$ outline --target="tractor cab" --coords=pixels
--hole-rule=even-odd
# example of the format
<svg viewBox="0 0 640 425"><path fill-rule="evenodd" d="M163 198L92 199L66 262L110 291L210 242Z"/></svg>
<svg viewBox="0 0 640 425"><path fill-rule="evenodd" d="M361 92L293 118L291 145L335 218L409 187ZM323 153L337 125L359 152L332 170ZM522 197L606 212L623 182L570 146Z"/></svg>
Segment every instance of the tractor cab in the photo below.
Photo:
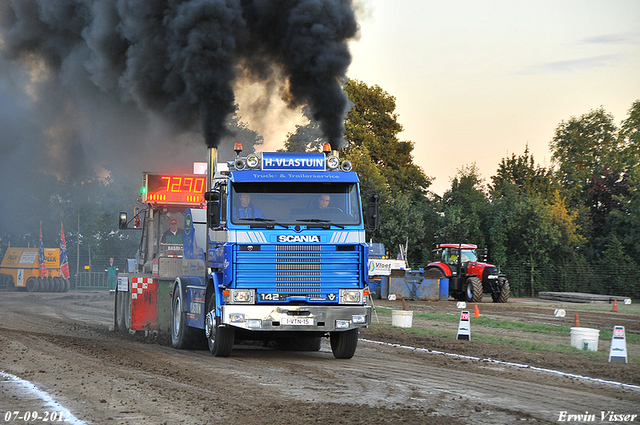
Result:
<svg viewBox="0 0 640 425"><path fill-rule="evenodd" d="M458 274L458 266L466 267L469 262L476 262L477 258L476 249L468 247L461 247L442 246L437 250L438 254L437 257L441 258L441 261L450 267L452 276Z"/></svg>
<svg viewBox="0 0 640 425"><path fill-rule="evenodd" d="M425 272L433 277L445 277L449 279L449 285L450 295L459 300L465 300L471 302L481 302L483 292L490 293L494 302L506 302L510 294L509 284L505 276L499 273L497 268L493 265L478 260L477 246L472 244L440 244L435 251L436 255L436 261L429 264Z"/></svg>

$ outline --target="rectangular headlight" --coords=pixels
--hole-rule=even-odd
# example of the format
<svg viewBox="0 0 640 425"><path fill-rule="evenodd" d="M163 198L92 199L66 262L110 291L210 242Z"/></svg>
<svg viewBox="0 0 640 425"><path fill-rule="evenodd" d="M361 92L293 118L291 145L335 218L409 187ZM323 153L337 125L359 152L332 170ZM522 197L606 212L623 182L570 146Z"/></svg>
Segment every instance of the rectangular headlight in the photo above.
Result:
<svg viewBox="0 0 640 425"><path fill-rule="evenodd" d="M255 304L255 289L231 289L228 303L232 304Z"/></svg>
<svg viewBox="0 0 640 425"><path fill-rule="evenodd" d="M256 328L258 329L262 327L262 320L258 319L250 319L248 320L247 321L247 327L250 328Z"/></svg>
<svg viewBox="0 0 640 425"><path fill-rule="evenodd" d="M336 325L336 329L348 329L350 326L350 322L345 320L336 320L335 325Z"/></svg>
<svg viewBox="0 0 640 425"><path fill-rule="evenodd" d="M229 318L232 323L245 322L245 315L242 313L230 313Z"/></svg>
<svg viewBox="0 0 640 425"><path fill-rule="evenodd" d="M339 294L340 298L339 303L342 304L363 304L363 290L354 290L340 289Z"/></svg>
<svg viewBox="0 0 640 425"><path fill-rule="evenodd" d="M353 315L352 318L353 323L366 323L366 315Z"/></svg>

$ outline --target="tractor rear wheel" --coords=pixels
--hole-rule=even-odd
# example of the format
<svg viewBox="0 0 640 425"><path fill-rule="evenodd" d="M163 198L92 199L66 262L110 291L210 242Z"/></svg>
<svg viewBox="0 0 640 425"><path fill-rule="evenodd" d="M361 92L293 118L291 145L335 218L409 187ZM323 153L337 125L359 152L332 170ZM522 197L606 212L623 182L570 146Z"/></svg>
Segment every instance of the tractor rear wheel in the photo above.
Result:
<svg viewBox="0 0 640 425"><path fill-rule="evenodd" d="M466 301L469 302L477 303L482 301L483 292L483 288L481 280L478 277L474 276L468 278L466 282Z"/></svg>
<svg viewBox="0 0 640 425"><path fill-rule="evenodd" d="M493 302L498 303L505 303L508 301L510 294L510 285L508 281L505 277L499 277L498 282L499 292L493 292L492 295Z"/></svg>

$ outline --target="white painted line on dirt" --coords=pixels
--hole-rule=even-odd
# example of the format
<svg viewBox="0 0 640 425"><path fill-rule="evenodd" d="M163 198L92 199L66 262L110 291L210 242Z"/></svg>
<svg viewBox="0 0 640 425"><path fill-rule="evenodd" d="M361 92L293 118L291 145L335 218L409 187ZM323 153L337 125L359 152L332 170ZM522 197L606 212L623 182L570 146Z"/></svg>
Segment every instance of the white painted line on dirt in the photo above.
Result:
<svg viewBox="0 0 640 425"><path fill-rule="evenodd" d="M481 359L477 357L449 353L421 348L370 340L360 338L361 341L403 349L405 349L433 354L436 354L465 359L477 361L494 363L502 365L511 366L521 368L527 368L536 371L556 374L562 376L600 383L614 385L632 389L640 390L640 386L607 380L598 379L575 374L567 373L555 370L537 367L524 364L500 361L488 358L486 359Z"/></svg>
<svg viewBox="0 0 640 425"><path fill-rule="evenodd" d="M61 422L77 425L86 425L86 423L73 416L66 408L56 401L47 393L41 390L32 383L16 376L0 370L0 376L20 386L27 391L41 399L52 411L63 413L64 415Z"/></svg>

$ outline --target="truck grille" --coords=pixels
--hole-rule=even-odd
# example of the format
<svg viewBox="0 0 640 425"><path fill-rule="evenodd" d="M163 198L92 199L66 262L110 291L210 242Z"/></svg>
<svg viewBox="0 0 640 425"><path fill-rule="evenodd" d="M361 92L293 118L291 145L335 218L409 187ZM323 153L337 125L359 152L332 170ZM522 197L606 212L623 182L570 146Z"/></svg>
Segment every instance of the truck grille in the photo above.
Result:
<svg viewBox="0 0 640 425"><path fill-rule="evenodd" d="M361 277L362 250L360 246L354 245L350 247L331 245L262 245L259 250L246 250L236 249L234 253L235 259L235 288L255 288L258 293L278 293L296 297L296 299L303 297L325 298L330 294L337 295L339 288L357 288Z"/></svg>

